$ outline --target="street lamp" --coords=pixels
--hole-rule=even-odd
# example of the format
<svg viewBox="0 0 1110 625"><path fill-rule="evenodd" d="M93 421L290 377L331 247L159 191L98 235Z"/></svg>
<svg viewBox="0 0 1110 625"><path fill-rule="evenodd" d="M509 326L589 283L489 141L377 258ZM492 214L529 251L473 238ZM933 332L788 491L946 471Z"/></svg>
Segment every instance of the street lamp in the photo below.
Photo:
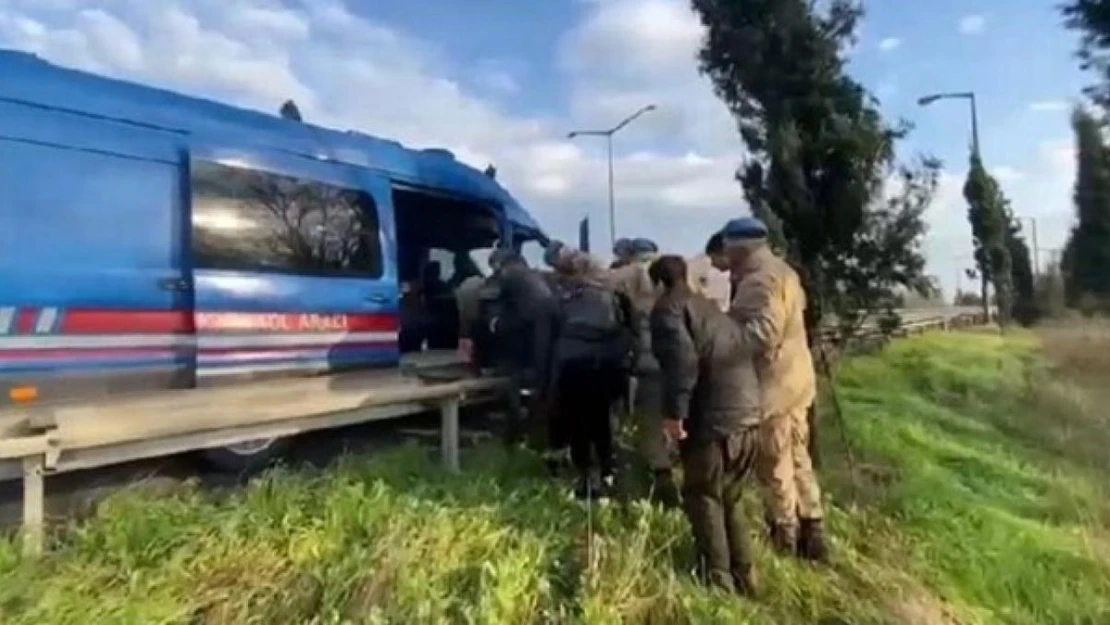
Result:
<svg viewBox="0 0 1110 625"><path fill-rule="evenodd" d="M611 246L615 244L616 234L613 165L613 135L642 115L657 109L653 103L641 108L621 121L611 128L604 130L580 130L569 132L566 139L573 139L580 136L601 136L606 137L608 169L608 187L609 219Z"/></svg>
<svg viewBox="0 0 1110 625"><path fill-rule="evenodd" d="M976 99L974 92L952 92L950 93L940 93L927 95L919 98L917 103L921 106L927 106L939 100L950 99L967 99L970 103L972 134L972 152L976 157L980 156Z"/></svg>
<svg viewBox="0 0 1110 625"><path fill-rule="evenodd" d="M919 98L917 103L921 106L927 106L939 100L952 99L967 99L970 103L972 138L972 154L977 159L981 157L978 129L976 98L974 92L969 91L965 92L952 92L929 94ZM988 283L985 272L981 272L981 294L983 301L984 313L989 321L990 315L990 306L988 297L989 293Z"/></svg>

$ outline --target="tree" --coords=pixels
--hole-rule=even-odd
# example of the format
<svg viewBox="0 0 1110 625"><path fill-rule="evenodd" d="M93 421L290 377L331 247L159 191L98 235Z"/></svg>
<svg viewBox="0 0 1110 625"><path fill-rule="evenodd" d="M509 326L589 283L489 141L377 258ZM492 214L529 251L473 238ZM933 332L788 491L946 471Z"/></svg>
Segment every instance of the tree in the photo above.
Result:
<svg viewBox="0 0 1110 625"><path fill-rule="evenodd" d="M280 115L282 118L299 122L303 121L299 109L293 100L287 100L280 109Z"/></svg>
<svg viewBox="0 0 1110 625"><path fill-rule="evenodd" d="M927 158L901 169L894 162L894 144L909 130L905 125L889 126L882 120L876 100L847 74L842 51L851 43L863 9L853 0L831 0L822 12L810 0L691 0L707 32L699 54L700 70L710 78L719 97L729 106L750 156L736 176L754 213L768 223L772 241L798 270L809 295L807 324L812 332L826 312L835 312L842 322L854 323L868 313L893 307L896 286L922 291L933 287L924 276L924 258L919 244L926 227L922 215L936 188L937 163ZM887 200L882 195L892 174L901 188Z"/></svg>
<svg viewBox="0 0 1110 625"><path fill-rule="evenodd" d="M1030 251L1022 235L1020 222L1012 216L1008 216L1009 224L1006 230L1005 243L1011 262L1011 283L1013 287L1013 300L1012 315L1015 320L1025 326L1032 325L1042 314L1038 301Z"/></svg>
<svg viewBox="0 0 1110 625"><path fill-rule="evenodd" d="M1110 154L1104 140L1099 122L1083 108L1074 110L1072 122L1076 138L1077 172L1074 195L1076 221L1064 251L1063 267L1069 304L1074 307L1084 300L1105 305L1110 302Z"/></svg>
<svg viewBox="0 0 1110 625"><path fill-rule="evenodd" d="M975 245L975 257L981 274L987 278L983 283L983 301L987 302L986 283L994 284L1000 324L1005 325L1010 317L1013 300L1012 262L1006 239L1010 221L1008 214L1008 203L995 179L986 171L978 154L972 154L968 176L963 191L969 206L968 217L972 227L973 240Z"/></svg>
<svg viewBox="0 0 1110 625"><path fill-rule="evenodd" d="M1060 5L1067 27L1081 33L1081 41L1077 55L1080 60L1081 68L1096 75L1098 82L1085 90L1089 97L1104 108L1110 109L1110 0L1071 0Z"/></svg>

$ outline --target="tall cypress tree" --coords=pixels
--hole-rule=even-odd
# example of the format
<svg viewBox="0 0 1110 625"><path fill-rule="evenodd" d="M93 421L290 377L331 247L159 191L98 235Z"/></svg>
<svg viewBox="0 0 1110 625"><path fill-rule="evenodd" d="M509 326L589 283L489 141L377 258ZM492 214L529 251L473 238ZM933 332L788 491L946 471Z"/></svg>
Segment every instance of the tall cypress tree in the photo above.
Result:
<svg viewBox="0 0 1110 625"><path fill-rule="evenodd" d="M988 282L994 285L1000 323L1004 325L1009 321L1013 302L1012 262L1006 239L1010 221L1007 212L1007 202L996 180L986 171L978 154L972 154L968 176L963 191L969 206L968 216L972 229L976 260L982 275L986 277L984 284ZM986 293L984 293L984 305L986 306Z"/></svg>
<svg viewBox="0 0 1110 625"><path fill-rule="evenodd" d="M1072 122L1076 138L1077 172L1074 195L1077 220L1065 249L1063 265L1069 305L1074 306L1085 300L1097 302L1101 308L1110 305L1110 153L1103 137L1099 121L1083 108L1074 110Z"/></svg>
<svg viewBox="0 0 1110 625"><path fill-rule="evenodd" d="M1008 227L1005 236L1005 244L1011 260L1011 281L1013 288L1013 304L1012 313L1014 320L1023 325L1028 326L1035 322L1042 313L1037 300L1035 279L1031 259L1030 249L1021 233L1021 223L1010 214Z"/></svg>
<svg viewBox="0 0 1110 625"><path fill-rule="evenodd" d="M807 324L812 332L824 313L834 313L842 322L896 306L898 292L907 288L926 294L934 287L925 274L921 241L926 228L923 215L936 190L937 162L928 158L902 165L895 160L895 143L908 132L906 125L884 121L875 97L849 75L844 50L853 39L863 9L857 0L689 0L707 32L699 54L700 68L732 113L749 156L737 176L753 212L767 221L773 242L799 271L808 293ZM899 172L898 194L884 198L884 186L893 172Z"/></svg>

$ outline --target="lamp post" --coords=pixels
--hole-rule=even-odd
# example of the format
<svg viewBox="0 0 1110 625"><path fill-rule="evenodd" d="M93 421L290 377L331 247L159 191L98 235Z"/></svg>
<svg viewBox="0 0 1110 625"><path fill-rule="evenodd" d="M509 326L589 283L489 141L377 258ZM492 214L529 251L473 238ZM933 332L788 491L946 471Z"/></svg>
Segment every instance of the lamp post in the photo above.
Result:
<svg viewBox="0 0 1110 625"><path fill-rule="evenodd" d="M656 109L655 104L650 104L641 108L612 127L604 130L578 130L568 133L567 138L572 139L581 136L601 136L606 138L608 171L608 199L610 234L611 246L615 244L616 236L614 183L613 168L613 136L618 132L640 116Z"/></svg>
<svg viewBox="0 0 1110 625"><path fill-rule="evenodd" d="M930 94L920 97L917 102L921 106L927 106L940 100L955 99L965 99L969 101L971 117L972 144L971 148L973 156L977 159L981 158L976 100L975 92L968 91L966 92L950 92ZM989 321L990 315L990 310L988 282L985 273L981 271L981 295L983 302L984 313Z"/></svg>
<svg viewBox="0 0 1110 625"><path fill-rule="evenodd" d="M919 98L917 103L921 106L927 106L939 100L952 99L967 99L970 103L972 138L972 152L976 157L980 157L980 145L979 141L976 97L974 92L955 92L930 94Z"/></svg>

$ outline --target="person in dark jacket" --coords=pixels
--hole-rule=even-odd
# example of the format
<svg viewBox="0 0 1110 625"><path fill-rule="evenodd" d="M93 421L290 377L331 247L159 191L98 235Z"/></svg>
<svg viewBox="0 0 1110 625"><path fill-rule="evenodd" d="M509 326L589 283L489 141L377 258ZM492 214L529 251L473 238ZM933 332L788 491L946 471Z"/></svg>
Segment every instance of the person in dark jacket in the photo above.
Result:
<svg viewBox="0 0 1110 625"><path fill-rule="evenodd" d="M508 377L514 383L510 393L510 417L506 429L506 440L510 443L517 443L523 434L526 417L524 409L519 402L522 391L528 392L534 401L540 401L545 381L549 376L553 314L555 299L546 279L528 266L523 257L513 250L500 249L491 254L490 263L493 274L488 292L496 299L487 308L494 312L485 319L492 337L496 358L493 367L497 373Z"/></svg>
<svg viewBox="0 0 1110 625"><path fill-rule="evenodd" d="M554 246L549 252L549 263L559 274L550 384L556 397L558 427L567 435L570 444L571 458L579 477L575 492L577 498L607 499L613 492L615 473L614 441L611 414L615 402L627 392L629 363L632 346L631 305L627 297L611 286L607 270L597 264L588 254L562 246Z"/></svg>
<svg viewBox="0 0 1110 625"><path fill-rule="evenodd" d="M663 375L663 429L671 440L678 441L684 473L683 497L706 581L723 589L750 595L756 591L756 583L742 501L742 483L755 467L758 450L758 431L761 420L759 386L751 352L734 322L711 301L692 292L689 286L685 262L680 256L664 256L653 263L649 271L652 279L665 289L651 313L652 345Z"/></svg>

